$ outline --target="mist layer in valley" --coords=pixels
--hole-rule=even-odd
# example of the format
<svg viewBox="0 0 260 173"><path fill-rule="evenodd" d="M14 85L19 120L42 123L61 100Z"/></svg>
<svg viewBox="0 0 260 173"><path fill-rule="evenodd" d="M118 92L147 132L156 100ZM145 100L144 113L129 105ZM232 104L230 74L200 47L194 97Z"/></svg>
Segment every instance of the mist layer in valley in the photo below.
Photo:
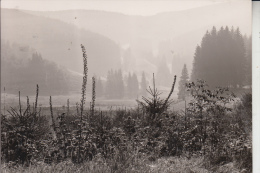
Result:
<svg viewBox="0 0 260 173"><path fill-rule="evenodd" d="M185 63L189 77L192 73L194 58L199 44L201 46L204 35L215 27L217 32L226 27L231 31L238 28L244 39L244 45L248 47L251 31L251 19L250 4L239 3L225 4L225 3L175 12L165 12L150 16L126 15L121 13L92 10L80 10L48 11L44 12L9 9L2 9L1 14L1 56L2 60L1 67L1 91L10 94L17 94L19 90L24 95L35 95L36 84L39 84L40 92L43 96L54 95L80 95L83 67L82 53L79 45L83 44L86 48L88 59L89 80L87 85L89 93L91 89L91 77L95 75L97 83L97 94L98 98L110 100L117 99L133 100L141 97L146 91L141 88L152 85L152 75L155 74L156 86L167 95L173 82L174 75L177 75L177 86L179 83ZM178 87L175 87L174 97L177 98ZM114 91L108 88L109 82L113 82L110 86ZM243 83L242 87L249 84Z"/></svg>

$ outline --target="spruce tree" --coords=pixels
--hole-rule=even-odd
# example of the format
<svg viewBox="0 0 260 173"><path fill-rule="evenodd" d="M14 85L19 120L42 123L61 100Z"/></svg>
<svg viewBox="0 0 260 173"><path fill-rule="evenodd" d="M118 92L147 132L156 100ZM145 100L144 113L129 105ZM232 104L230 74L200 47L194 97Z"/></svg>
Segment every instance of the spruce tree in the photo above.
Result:
<svg viewBox="0 0 260 173"><path fill-rule="evenodd" d="M245 79L247 66L245 66L246 62L244 41L238 27L235 31L232 27L231 30L227 27L221 27L218 32L214 26L210 32L207 31L202 40L201 44L197 46L194 56L193 67L191 77L191 81L195 82L198 79L202 79L206 81L211 87L216 87L220 86L225 87L235 87L239 86L241 87Z"/></svg>
<svg viewBox="0 0 260 173"><path fill-rule="evenodd" d="M198 69L200 65L198 63L200 62L201 54L201 47L198 45L197 44L196 50L194 56L193 62L193 66L191 76L191 81L195 82L198 78L199 77L201 76L200 71L199 69Z"/></svg>
<svg viewBox="0 0 260 173"><path fill-rule="evenodd" d="M178 89L179 89L178 95L178 99L186 100L185 99L185 98L188 94L188 92L186 90L186 83L187 83L189 78L188 73L188 71L185 63L182 70L182 74L180 78L179 85Z"/></svg>

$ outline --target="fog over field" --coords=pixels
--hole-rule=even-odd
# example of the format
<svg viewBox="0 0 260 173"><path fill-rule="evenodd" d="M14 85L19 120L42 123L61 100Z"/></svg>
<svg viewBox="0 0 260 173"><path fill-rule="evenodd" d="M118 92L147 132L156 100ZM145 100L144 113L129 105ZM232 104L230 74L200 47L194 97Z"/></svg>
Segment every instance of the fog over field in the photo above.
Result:
<svg viewBox="0 0 260 173"><path fill-rule="evenodd" d="M39 84L43 95L66 95L80 92L83 68L82 56L80 44L83 44L86 48L88 59L89 80L94 75L102 83L105 91L107 78L110 71L118 71L122 77L126 91L129 74L136 75L139 88L141 89L142 72L144 73L147 86L151 85L152 74L155 73L156 82L161 90L170 90L174 75L177 75L177 85L180 79L184 63L187 67L188 75L191 76L196 48L202 41L203 36L214 27L218 30L226 27L235 31L238 27L242 36L250 39L251 31L251 5L246 1L203 1L189 3L177 1L165 1L161 2L155 1L148 2L127 1L123 2L113 1L109 2L79 1L73 3L68 1L63 6L60 1L46 2L34 1L30 3L14 1L3 1L1 14L2 70L1 77L2 81L1 90L5 87L7 93L16 94L19 89L23 95L33 95L37 83ZM110 99L105 93L100 97ZM133 98L137 98L142 93L138 92ZM121 98L127 98L125 93ZM35 66L38 62L39 67Z"/></svg>

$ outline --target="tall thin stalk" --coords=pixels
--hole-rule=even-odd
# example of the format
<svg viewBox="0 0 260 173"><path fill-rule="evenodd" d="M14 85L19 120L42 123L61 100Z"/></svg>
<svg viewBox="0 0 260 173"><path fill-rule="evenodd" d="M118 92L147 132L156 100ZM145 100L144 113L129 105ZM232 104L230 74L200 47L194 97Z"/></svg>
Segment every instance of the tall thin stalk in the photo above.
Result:
<svg viewBox="0 0 260 173"><path fill-rule="evenodd" d="M95 89L95 77L92 77L92 96L91 111L91 117L95 116L94 115L95 101L96 96Z"/></svg>
<svg viewBox="0 0 260 173"><path fill-rule="evenodd" d="M56 127L53 114L52 103L52 98L50 95L50 101L49 99L50 106L50 110L52 122L53 129L56 134Z"/></svg>
<svg viewBox="0 0 260 173"><path fill-rule="evenodd" d="M67 100L67 117L69 115L70 109L70 103L68 98Z"/></svg>
<svg viewBox="0 0 260 173"><path fill-rule="evenodd" d="M153 97L154 98L153 101L154 101L153 104L154 110L156 109L156 104L157 96L156 92L155 83L154 72L153 75L153 90L154 88ZM153 111L154 115L155 118L156 111L155 111Z"/></svg>
<svg viewBox="0 0 260 173"><path fill-rule="evenodd" d="M83 72L83 76L82 91L81 96L82 96L80 104L80 127L79 138L78 155L78 163L80 160L80 152L82 136L82 130L83 118L83 114L84 106L86 98L86 93L87 77L88 70L87 63L87 56L85 48L81 43L81 46L83 54L83 61L84 67Z"/></svg>
<svg viewBox="0 0 260 173"><path fill-rule="evenodd" d="M186 97L184 101L186 102L184 102L185 104L185 113L184 111L185 117L185 131L187 127L187 114L186 101Z"/></svg>
<svg viewBox="0 0 260 173"><path fill-rule="evenodd" d="M164 108L165 108L168 102L170 97L172 94L173 93L176 81L176 76L175 74L174 79L171 89L171 90L169 94L164 103Z"/></svg>
<svg viewBox="0 0 260 173"><path fill-rule="evenodd" d="M38 101L39 87L37 83L36 93L35 106L34 110L35 108L34 112L35 110L35 114L36 116L37 106Z"/></svg>
<svg viewBox="0 0 260 173"><path fill-rule="evenodd" d="M80 103L76 102L76 110L77 114L75 115L79 116L79 104Z"/></svg>
<svg viewBox="0 0 260 173"><path fill-rule="evenodd" d="M82 91L81 96L82 96L80 104L80 116L82 122L83 115L83 111L86 98L86 93L87 77L88 70L87 63L87 57L85 48L81 43L81 46L83 54L83 64L84 62L83 76Z"/></svg>
<svg viewBox="0 0 260 173"><path fill-rule="evenodd" d="M5 94L6 96L5 90L5 86L4 89L4 116L5 114Z"/></svg>
<svg viewBox="0 0 260 173"><path fill-rule="evenodd" d="M22 114L21 109L21 105L20 94L20 90L19 92L19 107L20 117Z"/></svg>
<svg viewBox="0 0 260 173"><path fill-rule="evenodd" d="M27 117L30 113L30 108L29 97L27 95L27 108L28 112L27 110Z"/></svg>

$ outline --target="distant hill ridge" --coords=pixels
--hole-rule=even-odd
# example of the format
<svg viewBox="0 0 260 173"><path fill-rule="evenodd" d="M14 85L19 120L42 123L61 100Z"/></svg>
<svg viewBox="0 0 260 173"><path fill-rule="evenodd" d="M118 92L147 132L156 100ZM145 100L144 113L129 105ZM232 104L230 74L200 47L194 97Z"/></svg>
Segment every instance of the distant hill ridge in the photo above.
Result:
<svg viewBox="0 0 260 173"><path fill-rule="evenodd" d="M76 26L105 36L116 42L119 46L129 45L133 54L135 54L137 59L143 58L141 57L142 52L153 52L154 56L161 58L165 55L168 60L172 57L171 50L180 55L183 62L187 63L188 69L190 72L196 45L200 44L202 38L207 30L211 30L214 25L217 29L222 26L239 27L242 34L251 35L251 10L250 3L246 2L234 2L230 3L226 3L222 3L180 11L168 12L164 12L149 16L127 15L121 13L104 11L90 10L68 10L48 12L28 11L23 11L26 13L38 16L44 16L53 19L57 19ZM160 44L166 40L170 40L168 45ZM177 65L182 67L183 63L175 65L177 69ZM160 50L160 47L168 47L161 50Z"/></svg>
<svg viewBox="0 0 260 173"><path fill-rule="evenodd" d="M82 56L80 44L84 44L86 48L88 57L89 64L92 64L89 67L90 74L105 75L110 68L120 68L121 64L120 57L120 47L113 41L99 34L79 28L71 24L65 23L56 19L52 19L44 17L32 15L18 10L2 9L1 12L1 33L2 39L12 42L16 42L22 45L33 45L36 51L41 52L43 58L53 61L60 65L67 67L67 68L77 72L82 73L83 69L82 60Z"/></svg>
<svg viewBox="0 0 260 173"><path fill-rule="evenodd" d="M139 37L148 38L153 37L158 40L166 39L170 39L182 34L207 26L214 26L218 27L227 25L237 27L239 26L241 31L244 33L250 34L251 30L251 23L247 20L251 13L249 3L241 2L235 3L223 3L201 7L180 11L164 12L149 16L127 15L121 13L95 10L68 10L48 12L24 11L24 12L40 16L44 16L75 24L80 27L99 33L108 37L119 43L126 43Z"/></svg>

